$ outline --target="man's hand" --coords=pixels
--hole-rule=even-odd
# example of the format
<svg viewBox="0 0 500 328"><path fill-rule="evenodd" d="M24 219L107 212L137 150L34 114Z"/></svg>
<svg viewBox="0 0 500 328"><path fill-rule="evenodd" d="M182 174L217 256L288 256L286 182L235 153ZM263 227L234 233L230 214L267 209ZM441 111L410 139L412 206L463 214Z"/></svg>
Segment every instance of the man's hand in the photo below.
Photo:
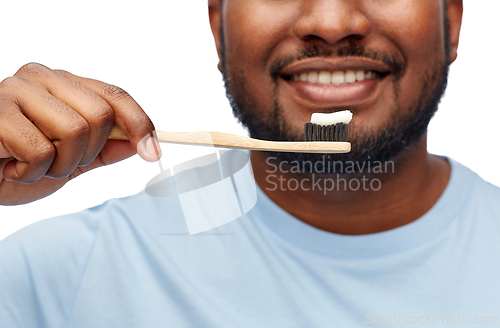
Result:
<svg viewBox="0 0 500 328"><path fill-rule="evenodd" d="M56 191L67 182L80 174L100 166L111 164L129 157L138 152L143 159L150 161L156 161L160 155L155 153L159 146L148 140L155 128L149 118L131 96L118 87L95 80L80 77L61 70L52 70L40 64L31 63L22 67L15 75L0 82L0 205L13 205L31 202L44 197ZM114 123L126 132L130 141L107 140Z"/></svg>

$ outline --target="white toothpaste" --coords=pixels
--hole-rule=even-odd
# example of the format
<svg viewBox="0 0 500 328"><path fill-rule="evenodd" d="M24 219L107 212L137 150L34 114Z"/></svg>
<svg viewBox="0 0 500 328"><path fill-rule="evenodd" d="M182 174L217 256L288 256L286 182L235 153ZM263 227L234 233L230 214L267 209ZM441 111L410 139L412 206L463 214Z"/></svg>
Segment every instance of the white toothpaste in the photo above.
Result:
<svg viewBox="0 0 500 328"><path fill-rule="evenodd" d="M352 119L353 113L349 110L345 110L343 111L331 113L313 113L311 117L311 123L317 124L320 125L330 125L340 123L349 124Z"/></svg>

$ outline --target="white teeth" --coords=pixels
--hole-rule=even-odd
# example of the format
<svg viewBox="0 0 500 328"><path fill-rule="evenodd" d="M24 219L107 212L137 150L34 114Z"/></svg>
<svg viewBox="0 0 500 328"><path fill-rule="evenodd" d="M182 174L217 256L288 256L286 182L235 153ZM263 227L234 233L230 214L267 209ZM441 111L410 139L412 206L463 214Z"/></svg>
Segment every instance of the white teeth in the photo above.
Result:
<svg viewBox="0 0 500 328"><path fill-rule="evenodd" d="M352 83L356 81L356 73L353 71L347 71L345 74L345 82L348 83Z"/></svg>
<svg viewBox="0 0 500 328"><path fill-rule="evenodd" d="M319 76L318 72L310 72L308 75L308 82L313 83L318 83L318 74Z"/></svg>
<svg viewBox="0 0 500 328"><path fill-rule="evenodd" d="M365 74L363 70L360 70L356 72L356 80L359 81L363 81L365 78Z"/></svg>
<svg viewBox="0 0 500 328"><path fill-rule="evenodd" d="M342 71L328 72L329 71L309 72L305 72L300 74L296 74L290 77L292 81L299 81L313 83L325 84L342 85L354 83L363 81L367 79L375 79L381 76L373 71L366 71L360 70L356 71L352 70L345 71L347 72Z"/></svg>
<svg viewBox="0 0 500 328"><path fill-rule="evenodd" d="M332 79L332 75L331 73L326 71L323 71L319 73L318 79L318 83L323 84L330 84Z"/></svg>
<svg viewBox="0 0 500 328"><path fill-rule="evenodd" d="M345 82L345 76L343 71L335 71L337 72L333 72L331 82L332 84L337 85L344 84Z"/></svg>

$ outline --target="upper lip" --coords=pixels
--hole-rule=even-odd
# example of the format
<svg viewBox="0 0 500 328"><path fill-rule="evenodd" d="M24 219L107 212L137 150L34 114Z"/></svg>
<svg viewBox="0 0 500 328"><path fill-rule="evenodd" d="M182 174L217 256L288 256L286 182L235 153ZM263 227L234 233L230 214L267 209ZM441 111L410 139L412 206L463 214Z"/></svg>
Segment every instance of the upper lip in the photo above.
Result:
<svg viewBox="0 0 500 328"><path fill-rule="evenodd" d="M331 72L338 71L345 71L350 70L357 71L361 70L366 71L373 71L381 73L390 73L390 68L382 62L366 58L351 58L347 57L345 58L310 58L298 61L285 67L279 74L283 76L291 76L313 71L327 71Z"/></svg>

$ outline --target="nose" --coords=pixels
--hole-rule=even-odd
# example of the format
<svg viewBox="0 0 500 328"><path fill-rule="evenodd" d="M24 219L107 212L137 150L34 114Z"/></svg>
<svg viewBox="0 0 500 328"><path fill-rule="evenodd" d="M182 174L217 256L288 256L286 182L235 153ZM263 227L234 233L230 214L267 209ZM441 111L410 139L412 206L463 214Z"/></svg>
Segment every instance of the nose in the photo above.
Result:
<svg viewBox="0 0 500 328"><path fill-rule="evenodd" d="M361 38L367 35L370 30L370 22L363 12L360 0L303 0L299 16L294 27L294 32L297 37L305 41L319 39L331 45L343 40L350 38Z"/></svg>

